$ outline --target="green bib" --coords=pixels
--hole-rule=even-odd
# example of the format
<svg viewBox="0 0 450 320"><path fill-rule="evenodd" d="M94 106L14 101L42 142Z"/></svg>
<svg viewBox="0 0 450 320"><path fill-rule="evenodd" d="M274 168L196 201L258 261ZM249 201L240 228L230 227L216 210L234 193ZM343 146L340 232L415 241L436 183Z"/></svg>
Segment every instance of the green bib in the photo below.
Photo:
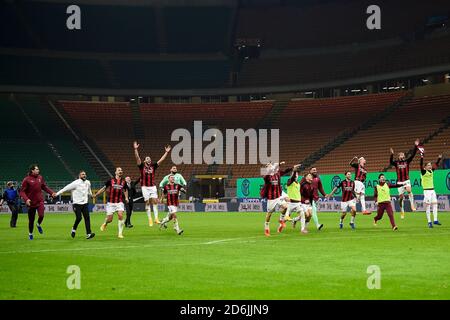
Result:
<svg viewBox="0 0 450 320"><path fill-rule="evenodd" d="M386 182L383 186L378 185L376 186L378 195L377 202L379 203L386 202L390 202L391 198L390 197L390 192L389 187Z"/></svg>
<svg viewBox="0 0 450 320"><path fill-rule="evenodd" d="M300 189L300 184L296 181L294 181L291 185L287 186L287 192L288 196L290 199L299 201L301 200Z"/></svg>
<svg viewBox="0 0 450 320"><path fill-rule="evenodd" d="M433 177L434 173L433 171L429 171L427 170L425 174L421 176L421 180L423 189L434 189Z"/></svg>

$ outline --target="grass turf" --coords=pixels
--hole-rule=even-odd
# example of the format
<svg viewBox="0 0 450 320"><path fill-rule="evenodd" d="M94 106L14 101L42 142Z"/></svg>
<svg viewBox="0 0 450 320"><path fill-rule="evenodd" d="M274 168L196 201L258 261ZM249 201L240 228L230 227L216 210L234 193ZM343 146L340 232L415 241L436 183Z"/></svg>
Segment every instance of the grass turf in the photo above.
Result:
<svg viewBox="0 0 450 320"><path fill-rule="evenodd" d="M140 212L133 215L134 229L125 229L124 239L117 239L117 216L104 233L99 230L105 214L96 213L91 218L96 237L91 240L84 240L84 222L80 224L76 238L72 239L69 235L74 218L73 214L47 214L43 224L44 234L35 233L35 241L27 240L27 215L19 215L18 228L9 229L9 215L0 215L0 299L450 299L450 214L440 213L442 225L428 230L424 213L408 214L404 221L396 215L399 231L392 232L386 215L376 228L372 226L372 216L358 215L356 220L357 230L350 230L348 216L343 230L338 230L338 213L320 213L319 218L326 225L320 233L311 226L309 235L303 235L290 226L281 234L276 234L277 216L272 217L272 237L266 238L263 234L264 213L179 213L181 227L186 231L180 237L173 231L171 223L167 230L159 231L158 226L148 227L146 215ZM381 290L368 290L367 285L367 267L375 264L381 269ZM78 265L81 271L81 290L68 290L66 283L69 276L66 272L69 265Z"/></svg>

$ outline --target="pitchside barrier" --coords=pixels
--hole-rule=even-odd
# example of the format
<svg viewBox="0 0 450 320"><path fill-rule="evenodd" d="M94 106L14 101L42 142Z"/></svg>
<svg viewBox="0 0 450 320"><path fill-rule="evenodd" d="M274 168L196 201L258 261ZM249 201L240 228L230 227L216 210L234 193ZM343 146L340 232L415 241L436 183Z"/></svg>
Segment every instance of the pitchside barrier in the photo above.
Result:
<svg viewBox="0 0 450 320"><path fill-rule="evenodd" d="M256 178L241 178L237 179L237 197L241 199L244 198L251 198L255 199L260 197L260 191L264 184L264 181L262 177ZM450 195L450 169L445 169L443 170L435 170L434 175L434 184L437 195ZM344 174L325 174L320 176L324 189L327 194L345 178ZM421 185L421 178L420 171L410 171L410 177L413 195L423 195L423 189ZM372 172L367 174L367 178L364 183L366 188L366 196L372 197L374 193L374 188L378 183L378 176L381 172ZM396 172L382 172L386 177L386 180L392 183L396 183ZM290 176L283 176L281 179L282 188L286 193L286 183ZM395 196L399 194L396 187L391 190L391 195ZM339 188L334 195L338 196L341 194L341 191Z"/></svg>

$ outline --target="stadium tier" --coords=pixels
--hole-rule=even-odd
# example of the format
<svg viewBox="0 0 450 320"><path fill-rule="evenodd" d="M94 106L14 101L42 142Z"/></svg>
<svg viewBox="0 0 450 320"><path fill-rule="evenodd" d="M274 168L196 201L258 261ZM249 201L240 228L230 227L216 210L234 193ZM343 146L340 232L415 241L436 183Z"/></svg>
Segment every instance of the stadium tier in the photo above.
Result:
<svg viewBox="0 0 450 320"><path fill-rule="evenodd" d="M161 89L169 87L174 88L216 88L226 86L229 80L230 64L229 60L220 59L216 60L202 61L135 61L118 60L110 62L112 71L121 87L126 88L156 88Z"/></svg>
<svg viewBox="0 0 450 320"><path fill-rule="evenodd" d="M392 105L405 95L404 91L395 93L381 94L371 94L362 96L321 99L291 100L284 110L280 117L278 122L272 126L280 128L280 159L289 163L303 163L303 159L307 158L311 154L319 150L334 139L339 135L345 133L349 133L363 124L368 118L373 117L380 113Z"/></svg>
<svg viewBox="0 0 450 320"><path fill-rule="evenodd" d="M369 77L394 72L409 70L413 68L437 66L450 62L450 36L445 36L406 43L377 47L358 47L340 52L306 53L302 55L277 57L269 57L244 61L238 81L239 86L246 87L277 85L287 85L296 83L307 84L335 80Z"/></svg>
<svg viewBox="0 0 450 320"><path fill-rule="evenodd" d="M107 77L98 60L90 59L75 59L33 56L0 54L0 68L2 72L0 79L0 84L7 85L17 85L40 86L87 87L85 86L100 87L110 87Z"/></svg>
<svg viewBox="0 0 450 320"><path fill-rule="evenodd" d="M74 123L77 129L85 136L91 139L102 151L115 166L121 166L126 174L136 178L138 173L135 162L132 146L134 139L134 135L131 109L128 103L85 102L63 101L59 101L58 107L63 109L69 118L69 122ZM110 171L114 168L108 168Z"/></svg>
<svg viewBox="0 0 450 320"><path fill-rule="evenodd" d="M450 10L450 3L445 0L440 0L427 2L421 1L413 2L405 0L396 1L382 0L377 2L362 0L349 0L324 3L309 4L302 1L292 1L284 6L266 6L241 8L238 13L237 38L244 39L259 39L264 47L274 49L286 49L320 47L374 41L402 36L410 36L415 33L423 33L427 22L430 17L440 15L446 15ZM381 8L382 16L382 27L379 31L361 27L368 15L364 16L368 7L374 3Z"/></svg>
<svg viewBox="0 0 450 320"><path fill-rule="evenodd" d="M450 95L445 95L414 98L404 103L389 116L375 125L365 130L364 129L325 156L314 164L324 173L343 172L350 169L348 162L355 156L364 156L367 160L367 167L369 171L380 171L389 165L390 147L394 148L395 156L400 152L406 152L413 148L415 138L426 139L444 125L444 121L450 116ZM435 161L438 155L448 151L449 132L448 128L426 144L425 160ZM412 170L419 170L419 162L417 158L411 165Z"/></svg>
<svg viewBox="0 0 450 320"><path fill-rule="evenodd" d="M60 26L65 26L67 17L66 12L68 3L53 3L34 1L16 2L1 1L0 6L0 20L2 36L0 42L1 46L36 48L43 48L55 50L84 51L145 52L154 52L158 50L158 42L154 8L146 6L141 7L129 6L93 5L82 4L83 27L75 32ZM27 23L29 30L20 22L22 18ZM21 37L16 37L16 32Z"/></svg>
<svg viewBox="0 0 450 320"><path fill-rule="evenodd" d="M67 171L61 162L52 151L46 141L38 136L21 109L13 102L3 95L0 99L0 111L2 115L6 115L9 120L2 123L2 134L0 138L2 153L2 157L0 157L0 180L6 181L7 180L20 181L27 174L30 164L35 163L39 164L43 177L47 180L59 181L64 180L69 180L73 178Z"/></svg>

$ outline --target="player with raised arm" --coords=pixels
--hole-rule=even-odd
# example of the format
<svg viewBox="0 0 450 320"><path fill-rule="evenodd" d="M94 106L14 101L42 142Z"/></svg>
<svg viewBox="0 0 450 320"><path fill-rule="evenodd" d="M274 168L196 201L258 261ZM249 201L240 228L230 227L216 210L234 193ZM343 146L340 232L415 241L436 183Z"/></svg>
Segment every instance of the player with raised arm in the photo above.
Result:
<svg viewBox="0 0 450 320"><path fill-rule="evenodd" d="M338 186L335 186L331 192L326 197L328 200L340 187L342 191L341 206L341 214L339 226L341 230L343 227L343 222L346 215L349 207L351 211L351 218L350 225L352 229L355 229L356 206L355 195L355 182L351 178L352 173L348 170L345 174L346 179L341 181Z"/></svg>
<svg viewBox="0 0 450 320"><path fill-rule="evenodd" d="M392 184L386 181L385 174L381 173L378 178L378 183L374 189L374 199L377 205L377 215L374 219L374 226L377 226L377 222L382 219L385 211L387 212L393 231L399 230L396 225L394 217L393 210L391 203L391 199L390 190L392 188L397 188L403 185L405 182L397 182L397 184Z"/></svg>
<svg viewBox="0 0 450 320"><path fill-rule="evenodd" d="M155 179L156 170L164 160L165 160L171 149L170 145L165 146L165 152L159 160L155 163L152 162L150 156L146 156L142 162L138 152L139 144L135 141L133 145L134 153L136 160L137 165L140 171L140 180L142 192L145 203L145 207L147 214L148 218L149 226L153 226L153 222L151 214L151 209L152 207L155 219L155 223L159 225L158 212L158 194Z"/></svg>
<svg viewBox="0 0 450 320"><path fill-rule="evenodd" d="M359 158L355 156L350 162L349 165L355 169L355 192L358 200L361 204L362 213L366 215L372 214L366 209L365 194L365 187L364 183L366 179L367 171L365 168L366 160L363 156ZM357 162L354 161L357 160Z"/></svg>
<svg viewBox="0 0 450 320"><path fill-rule="evenodd" d="M434 166L430 161L424 165L423 158L423 153L421 153L420 165L421 169L421 180L424 193L424 202L426 207L426 211L428 226L429 228L433 228L433 224L436 225L441 225L438 219L438 206L437 197L436 193L434 189L434 170L438 167L440 162L442 158L442 155L439 155L437 160ZM431 206L433 210L434 222L431 221Z"/></svg>
<svg viewBox="0 0 450 320"><path fill-rule="evenodd" d="M171 174L169 177L168 185L167 183L163 188L163 192L162 199L165 195L166 199L167 197L168 215L161 221L160 228L167 228L167 223L172 220L174 221L174 229L178 235L182 235L183 231L179 226L177 215L176 215L179 203L179 192L186 192L182 185L175 183L175 175Z"/></svg>
<svg viewBox="0 0 450 320"><path fill-rule="evenodd" d="M33 236L34 224L36 212L38 213L38 221L36 225L39 233L43 235L43 230L41 225L43 221L44 217L44 199L42 195L42 191L44 191L50 195L54 195L54 191L49 188L46 184L45 180L40 174L40 170L38 164L32 164L29 169L28 175L23 179L20 189L20 196L25 202L28 209L29 229L29 239L33 240Z"/></svg>
<svg viewBox="0 0 450 320"><path fill-rule="evenodd" d="M124 205L124 201L128 203L128 186L123 176L123 172L121 167L117 167L115 171L115 177L112 178L106 181L104 186L94 195L94 199L95 198L109 188L108 197L108 201L106 209L106 217L104 223L100 226L101 231L105 231L108 224L112 222L114 213L117 212L118 214L118 238L123 238L123 231L125 224L123 220L123 214L125 210Z"/></svg>
<svg viewBox="0 0 450 320"><path fill-rule="evenodd" d="M287 209L286 201L285 200L286 196L283 193L281 185L281 176L286 174L299 167L299 165L294 166L294 168L288 168L284 170L280 170L279 166L285 163L283 162L273 164L269 163L265 166L264 185L260 193L261 198L267 199L267 211L265 221L265 225L264 232L266 236L270 236L270 220L273 213L278 207L283 206L283 211L285 212ZM283 229L285 226L284 213L281 212L279 229Z"/></svg>
<svg viewBox="0 0 450 320"><path fill-rule="evenodd" d="M419 139L416 139L414 148L412 153L407 159L404 152L398 152L398 160L394 160L394 150L390 147L390 164L396 168L397 178L397 182L405 182L402 186L398 188L399 198L399 204L401 211L401 219L404 219L405 212L404 211L404 193L406 192L410 201L411 209L412 211L416 211L414 203L414 197L412 193L410 180L409 176L410 168L410 164L414 158L417 152L417 148L420 142Z"/></svg>
<svg viewBox="0 0 450 320"><path fill-rule="evenodd" d="M86 232L86 239L91 239L96 235L91 230L90 218L88 204L88 197L92 195L91 184L89 180L87 180L87 176L85 170L80 170L79 174L79 178L66 186L56 193L51 196L55 198L66 192L71 192L72 196L73 205L73 209L75 213L76 218L71 232L71 237L74 238L75 237L77 228L83 217L84 217L84 220Z"/></svg>

